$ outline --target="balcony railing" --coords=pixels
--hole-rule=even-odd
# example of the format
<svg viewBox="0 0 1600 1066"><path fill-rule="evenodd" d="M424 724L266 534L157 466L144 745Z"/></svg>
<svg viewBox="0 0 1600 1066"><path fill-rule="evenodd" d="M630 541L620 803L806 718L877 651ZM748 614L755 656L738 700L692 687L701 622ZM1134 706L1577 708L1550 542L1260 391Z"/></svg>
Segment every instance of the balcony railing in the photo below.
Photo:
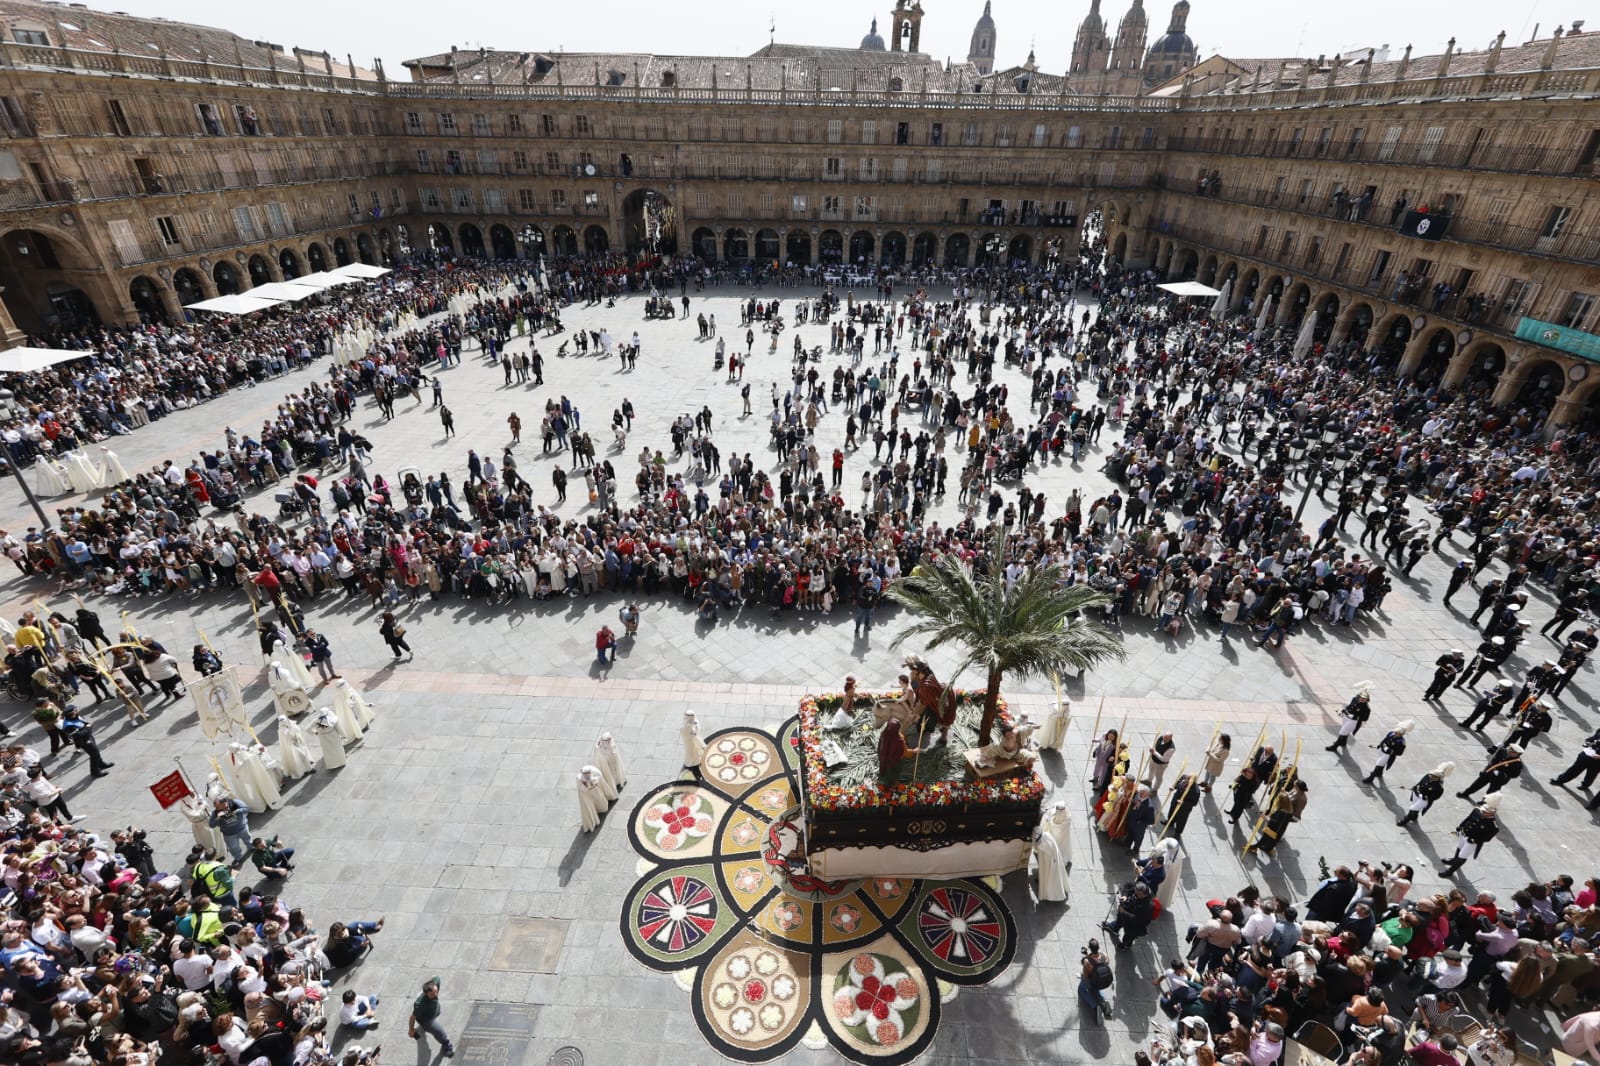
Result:
<svg viewBox="0 0 1600 1066"><path fill-rule="evenodd" d="M1314 142L1285 140L1243 142L1241 138L1177 136L1168 139L1167 150L1239 157L1292 159L1303 161L1352 162L1437 167L1592 178L1600 176L1595 158L1584 157L1582 146L1505 148L1479 143L1428 142L1415 140L1386 143L1380 140Z"/></svg>

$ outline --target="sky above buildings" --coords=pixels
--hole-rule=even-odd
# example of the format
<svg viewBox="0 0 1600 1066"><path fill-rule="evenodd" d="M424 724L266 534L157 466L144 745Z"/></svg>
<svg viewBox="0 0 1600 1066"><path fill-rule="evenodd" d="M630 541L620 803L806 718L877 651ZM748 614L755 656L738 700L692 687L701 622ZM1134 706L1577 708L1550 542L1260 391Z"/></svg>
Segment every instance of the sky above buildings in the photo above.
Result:
<svg viewBox="0 0 1600 1066"><path fill-rule="evenodd" d="M405 77L399 61L460 46L513 50L623 51L668 54L749 54L775 36L779 42L850 47L858 44L875 16L885 36L893 0L810 0L800 5L751 0L610 0L588 3L512 0L459 0L426 4L413 0L274 0L269 5L219 6L213 0L94 0L92 6L220 27L257 40L352 56L364 67L380 56L393 76ZM1486 0L1466 0L1448 5L1395 3L1391 0L1347 0L1336 4L1294 5L1278 0L1194 0L1187 30L1204 57L1218 53L1241 57L1310 57L1389 44L1397 54L1409 42L1419 55L1440 53L1451 36L1465 49L1485 48L1502 29L1510 45L1586 13L1575 0L1532 0L1519 4L1492 4ZM1045 72L1065 71L1077 26L1088 10L1088 0L993 0L1000 68L1023 63L1031 46ZM922 51L939 58L964 59L983 0L924 0ZM1170 0L1145 0L1151 41L1165 31L1171 10ZM1101 0L1110 34L1132 0Z"/></svg>

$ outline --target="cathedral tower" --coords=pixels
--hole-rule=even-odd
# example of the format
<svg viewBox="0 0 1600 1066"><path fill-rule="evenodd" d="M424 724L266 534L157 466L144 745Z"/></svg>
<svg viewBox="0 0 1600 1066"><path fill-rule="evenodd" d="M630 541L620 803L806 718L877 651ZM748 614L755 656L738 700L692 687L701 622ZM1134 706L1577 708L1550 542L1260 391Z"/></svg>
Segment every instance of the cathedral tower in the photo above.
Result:
<svg viewBox="0 0 1600 1066"><path fill-rule="evenodd" d="M988 75L994 68L996 37L995 24L991 16L991 7L990 0L986 0L983 12L974 29L969 50L968 61L977 67L980 74Z"/></svg>
<svg viewBox="0 0 1600 1066"><path fill-rule="evenodd" d="M1140 85L1142 68L1148 31L1148 21L1140 0L1133 0L1132 5L1119 24L1116 38L1110 57L1106 91L1116 95L1137 95Z"/></svg>
<svg viewBox="0 0 1600 1066"><path fill-rule="evenodd" d="M1104 21L1100 13L1100 0L1091 0L1090 11L1080 25L1074 43L1070 73L1076 76L1073 80L1074 87L1083 92L1099 92L1110 54L1110 43L1106 37Z"/></svg>

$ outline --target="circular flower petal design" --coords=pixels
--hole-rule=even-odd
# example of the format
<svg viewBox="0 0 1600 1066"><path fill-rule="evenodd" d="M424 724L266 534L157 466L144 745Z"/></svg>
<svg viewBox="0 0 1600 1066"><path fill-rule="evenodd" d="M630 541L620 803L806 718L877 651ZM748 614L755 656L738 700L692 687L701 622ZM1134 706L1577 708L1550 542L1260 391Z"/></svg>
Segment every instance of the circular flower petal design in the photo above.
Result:
<svg viewBox="0 0 1600 1066"><path fill-rule="evenodd" d="M998 895L975 881L923 882L887 877L864 881L821 882L798 891L783 861L806 862L797 834L777 827L788 818L798 823L804 732L794 718L777 735L743 727L710 737L699 784L665 786L645 796L635 808L629 837L644 860L621 921L630 952L652 970L677 973L694 997L694 1018L714 1051L737 1062L770 1062L805 1042L825 1041L844 1061L904 1066L928 1051L936 1039L941 1009L939 987L988 981L1002 971L1014 951L1015 926Z"/></svg>

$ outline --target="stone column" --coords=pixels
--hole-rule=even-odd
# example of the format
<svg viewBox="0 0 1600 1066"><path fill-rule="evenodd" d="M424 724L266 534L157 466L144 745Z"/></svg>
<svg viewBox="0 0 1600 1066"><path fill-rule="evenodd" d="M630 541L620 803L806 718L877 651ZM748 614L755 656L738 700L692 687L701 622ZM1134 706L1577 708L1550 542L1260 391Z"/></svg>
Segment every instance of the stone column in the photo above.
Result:
<svg viewBox="0 0 1600 1066"><path fill-rule="evenodd" d="M16 325L2 297L0 300L0 348L10 348L23 342L25 335Z"/></svg>
<svg viewBox="0 0 1600 1066"><path fill-rule="evenodd" d="M1417 330L1410 338L1402 355L1397 372L1398 378L1405 379L1414 376L1420 367L1426 353L1428 333L1424 330Z"/></svg>
<svg viewBox="0 0 1600 1066"><path fill-rule="evenodd" d="M1476 357L1475 355L1469 355L1468 350L1460 350L1451 358L1441 382L1442 387L1449 389L1460 387L1466 380Z"/></svg>
<svg viewBox="0 0 1600 1066"><path fill-rule="evenodd" d="M1498 407L1509 405L1515 398L1524 383L1524 375L1519 364L1509 364L1502 372L1491 397L1491 404Z"/></svg>
<svg viewBox="0 0 1600 1066"><path fill-rule="evenodd" d="M1548 440L1561 428L1569 424L1581 416L1583 406L1578 400L1573 389L1568 387L1556 401L1544 428L1544 435Z"/></svg>

